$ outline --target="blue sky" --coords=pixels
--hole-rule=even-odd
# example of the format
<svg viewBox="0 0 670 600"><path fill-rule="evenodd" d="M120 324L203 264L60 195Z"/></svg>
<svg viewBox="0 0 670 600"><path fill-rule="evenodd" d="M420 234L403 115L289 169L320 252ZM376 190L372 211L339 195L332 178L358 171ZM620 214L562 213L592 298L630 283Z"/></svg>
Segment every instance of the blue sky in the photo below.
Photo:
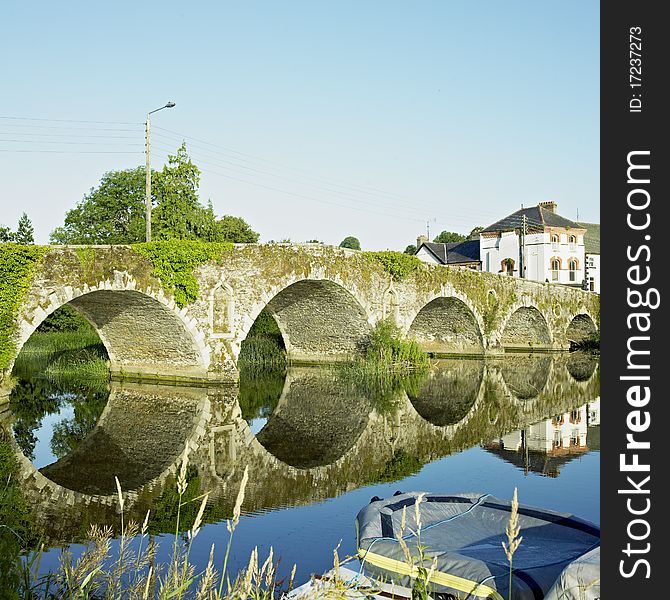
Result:
<svg viewBox="0 0 670 600"><path fill-rule="evenodd" d="M486 225L524 205L555 199L563 216L599 222L599 3L593 0L550 2L525 1L209 2L21 3L10 0L0 8L0 42L3 92L0 101L0 223L14 227L23 209L29 213L40 243L106 171L143 165L144 114L170 100L178 105L153 116L153 165L158 168L185 136L192 158L202 168L201 199L212 200L216 213L243 216L266 240L288 238L299 241L315 238L337 245L345 235L357 235L365 248L403 249L430 225L431 236L443 229L467 232L476 225ZM57 119L119 123L71 123ZM1 117L24 117L51 121L9 119Z"/></svg>

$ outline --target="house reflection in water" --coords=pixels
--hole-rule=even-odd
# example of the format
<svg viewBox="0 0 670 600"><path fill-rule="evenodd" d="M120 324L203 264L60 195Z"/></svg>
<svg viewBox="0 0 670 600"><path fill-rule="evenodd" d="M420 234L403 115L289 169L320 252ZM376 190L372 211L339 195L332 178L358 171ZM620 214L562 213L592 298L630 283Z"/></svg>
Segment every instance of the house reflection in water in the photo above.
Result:
<svg viewBox="0 0 670 600"><path fill-rule="evenodd" d="M536 423L524 429L509 433L494 441L484 445L485 449L522 469L526 475L531 472L550 477L559 477L561 466L590 451L600 451L600 397L593 402L582 406L573 410Z"/></svg>

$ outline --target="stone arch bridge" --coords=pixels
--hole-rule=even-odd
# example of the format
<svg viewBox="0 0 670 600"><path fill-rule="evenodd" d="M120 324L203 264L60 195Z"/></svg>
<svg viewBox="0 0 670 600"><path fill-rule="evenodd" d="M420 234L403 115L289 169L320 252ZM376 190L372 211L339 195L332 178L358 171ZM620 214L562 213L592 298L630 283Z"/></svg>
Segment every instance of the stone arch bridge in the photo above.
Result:
<svg viewBox="0 0 670 600"><path fill-rule="evenodd" d="M361 346L376 321L392 316L406 335L416 338L426 351L451 354L495 354L510 350L561 350L596 329L599 322L599 296L576 289L463 269L423 264L400 280L394 279L379 261L367 253L319 245L239 245L193 270L198 289L198 298L182 308L176 304L172 288L156 276L151 261L127 246L52 247L36 267L32 282L15 318L13 359L27 340L48 314L68 303L93 323L108 351L113 374L147 378L235 380L241 345L260 312L265 308L272 314L281 330L290 359L297 361L327 361L349 356ZM11 372L13 360L4 368L4 374Z"/></svg>

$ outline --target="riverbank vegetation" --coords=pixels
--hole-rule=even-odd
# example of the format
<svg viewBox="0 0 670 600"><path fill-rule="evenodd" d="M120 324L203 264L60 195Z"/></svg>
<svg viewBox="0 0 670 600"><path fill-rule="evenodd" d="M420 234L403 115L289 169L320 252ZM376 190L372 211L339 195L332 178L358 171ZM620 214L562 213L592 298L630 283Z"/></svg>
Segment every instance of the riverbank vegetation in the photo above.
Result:
<svg viewBox="0 0 670 600"><path fill-rule="evenodd" d="M242 343L238 361L238 365L241 372L262 371L260 370L270 371L285 370L287 366L287 355L282 335L275 320L267 309L263 309L252 326L246 338Z"/></svg>
<svg viewBox="0 0 670 600"><path fill-rule="evenodd" d="M577 342L571 342L571 351L578 350L582 351L586 351L596 353L600 353L600 330L594 332L587 337Z"/></svg>
<svg viewBox="0 0 670 600"><path fill-rule="evenodd" d="M46 319L24 345L15 362L13 373L15 377L27 379L36 375L55 381L64 380L97 383L104 386L109 379L108 356L105 348L96 332L89 322L72 308L66 305L53 313Z"/></svg>
<svg viewBox="0 0 670 600"><path fill-rule="evenodd" d="M400 392L416 393L428 373L431 363L428 356L414 339L405 339L400 329L392 319L388 318L377 323L362 346L361 353L349 361L334 365L343 386L351 386L369 398L377 409L383 411L392 410Z"/></svg>

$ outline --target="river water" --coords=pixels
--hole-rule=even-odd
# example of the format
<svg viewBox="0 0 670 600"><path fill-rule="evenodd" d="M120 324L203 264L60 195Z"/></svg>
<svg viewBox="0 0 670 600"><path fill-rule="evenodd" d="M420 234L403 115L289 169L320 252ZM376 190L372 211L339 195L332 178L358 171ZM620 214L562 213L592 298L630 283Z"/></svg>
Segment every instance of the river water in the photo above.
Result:
<svg viewBox="0 0 670 600"><path fill-rule="evenodd" d="M287 372L243 377L239 386L184 387L117 382L101 385L46 380L36 375L20 379L12 394L8 419L21 469L21 485L48 550L42 560L42 570L56 569L61 547L69 547L77 555L91 523L119 528L115 475L126 492L125 515L141 523L150 509L149 531L159 542L158 559L170 559L174 537L177 500L174 477L188 445L188 499L207 492L211 494L203 526L190 554L199 569L206 565L211 544L215 544L216 564L220 564L229 537L225 522L231 515L245 466L250 476L229 563L233 572L245 566L255 545L263 558L271 546L285 576L296 563L298 582L330 568L333 549L339 545L340 557L355 553L354 516L373 497L414 490L444 493L483 492L510 499L516 485L521 503L565 511L599 524L600 434L599 364L596 356L576 354L509 354L493 360L453 359L436 361L429 374L383 388L349 377L336 367L292 367ZM182 509L182 526L189 528L200 503L195 500Z"/></svg>

